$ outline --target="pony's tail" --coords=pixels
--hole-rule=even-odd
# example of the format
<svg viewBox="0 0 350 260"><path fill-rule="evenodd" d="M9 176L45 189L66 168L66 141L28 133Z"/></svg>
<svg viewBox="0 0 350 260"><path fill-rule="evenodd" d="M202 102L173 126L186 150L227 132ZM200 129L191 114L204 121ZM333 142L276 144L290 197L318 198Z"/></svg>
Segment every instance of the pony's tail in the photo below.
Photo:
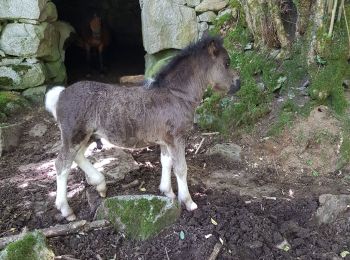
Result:
<svg viewBox="0 0 350 260"><path fill-rule="evenodd" d="M57 103L59 99L60 94L65 88L62 86L56 86L52 88L47 90L47 92L45 96L45 106L46 110L50 112L57 121L56 107L57 109Z"/></svg>

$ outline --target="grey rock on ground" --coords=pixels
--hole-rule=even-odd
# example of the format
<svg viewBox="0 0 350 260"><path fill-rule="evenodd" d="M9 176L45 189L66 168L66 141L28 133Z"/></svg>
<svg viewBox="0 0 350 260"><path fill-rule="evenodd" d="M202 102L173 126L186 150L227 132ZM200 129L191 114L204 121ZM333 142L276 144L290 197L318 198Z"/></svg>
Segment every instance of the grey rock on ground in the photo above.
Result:
<svg viewBox="0 0 350 260"><path fill-rule="evenodd" d="M37 124L33 127L32 128L29 132L29 135L33 137L42 137L47 131L47 125L42 123L39 123Z"/></svg>
<svg viewBox="0 0 350 260"><path fill-rule="evenodd" d="M340 215L349 209L350 205L350 195L343 194L337 195L327 194L323 194L319 196L320 207L317 210L316 215L316 219L319 224L325 224L333 222L337 219L339 215Z"/></svg>
<svg viewBox="0 0 350 260"><path fill-rule="evenodd" d="M0 156L5 152L11 151L17 147L19 143L21 135L22 135L22 124L20 123L16 123L18 124L15 124L0 126Z"/></svg>
<svg viewBox="0 0 350 260"><path fill-rule="evenodd" d="M240 157L241 151L241 147L233 143L224 143L220 144L217 144L209 149L207 152L208 155L219 155L226 159L227 160L234 162L240 161L241 159L241 155Z"/></svg>

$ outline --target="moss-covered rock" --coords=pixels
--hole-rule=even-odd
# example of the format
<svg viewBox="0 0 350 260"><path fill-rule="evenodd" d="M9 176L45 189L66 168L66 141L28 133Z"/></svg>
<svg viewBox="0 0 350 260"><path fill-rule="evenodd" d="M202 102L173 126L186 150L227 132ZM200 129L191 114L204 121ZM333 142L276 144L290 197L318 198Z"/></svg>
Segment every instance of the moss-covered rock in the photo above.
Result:
<svg viewBox="0 0 350 260"><path fill-rule="evenodd" d="M139 240L144 240L155 235L169 225L175 222L180 215L181 211L181 208L177 202L166 197L147 195L132 195L128 196L118 196L106 199L98 209L96 215L96 219L108 219L113 225L117 231L124 231L129 238Z"/></svg>
<svg viewBox="0 0 350 260"><path fill-rule="evenodd" d="M178 50L170 49L155 53L157 54L146 54L145 57L146 68L145 71L145 77L148 78L155 76L160 70L162 68L179 52Z"/></svg>
<svg viewBox="0 0 350 260"><path fill-rule="evenodd" d="M18 113L21 110L25 108L29 105L28 101L17 92L9 91L0 91L0 113L3 113L8 116Z"/></svg>
<svg viewBox="0 0 350 260"><path fill-rule="evenodd" d="M34 260L54 260L55 256L52 250L47 247L46 242L45 236L40 232L36 231L37 232L32 232L27 234L21 239L10 244L0 253L0 260L23 260L27 259Z"/></svg>
<svg viewBox="0 0 350 260"><path fill-rule="evenodd" d="M52 83L64 84L66 82L67 76L66 69L64 64L63 61L59 60L57 61L45 63L45 68L46 66L48 80Z"/></svg>
<svg viewBox="0 0 350 260"><path fill-rule="evenodd" d="M23 96L28 100L33 103L38 104L43 104L45 95L46 89L47 86L43 85L45 86L33 87L35 88L30 88L22 92L22 96Z"/></svg>
<svg viewBox="0 0 350 260"><path fill-rule="evenodd" d="M32 87L38 86L44 83L46 78L46 70L42 63L36 63L32 64L30 63L22 62L22 63L5 66L0 66L0 89L12 90L19 89L24 89Z"/></svg>

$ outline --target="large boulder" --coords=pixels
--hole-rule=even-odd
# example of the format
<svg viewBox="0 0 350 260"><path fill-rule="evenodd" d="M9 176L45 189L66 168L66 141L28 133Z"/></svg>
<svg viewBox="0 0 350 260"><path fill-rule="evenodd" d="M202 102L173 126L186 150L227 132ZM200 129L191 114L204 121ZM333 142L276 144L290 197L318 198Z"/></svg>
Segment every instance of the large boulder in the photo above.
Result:
<svg viewBox="0 0 350 260"><path fill-rule="evenodd" d="M27 19L37 20L39 19L42 12L45 8L48 0L0 0L0 19L18 19L22 18Z"/></svg>
<svg viewBox="0 0 350 260"><path fill-rule="evenodd" d="M96 219L105 219L109 220L118 232L123 231L130 238L138 240L144 240L157 234L163 229L177 220L181 212L181 208L177 201L164 197L148 195L128 195L126 196L118 196L106 199L97 210L96 215Z"/></svg>
<svg viewBox="0 0 350 260"><path fill-rule="evenodd" d="M59 35L57 31L54 26L48 23L44 22L38 25L19 23L11 23L6 25L1 35L0 40L0 48L5 54L14 56L31 57L38 57L48 61L54 61L60 59L59 46L58 47L59 39Z"/></svg>
<svg viewBox="0 0 350 260"><path fill-rule="evenodd" d="M0 253L0 260L18 260L22 259L41 260L52 260L56 258L52 250L48 248L46 244L46 240L45 236L41 233L37 231L26 234L22 239L21 239L10 244Z"/></svg>
<svg viewBox="0 0 350 260"><path fill-rule="evenodd" d="M7 66L0 66L0 89L13 90L25 89L28 88L38 86L44 83L46 78L46 70L43 64L39 63L35 63L33 64L25 62L21 63Z"/></svg>
<svg viewBox="0 0 350 260"><path fill-rule="evenodd" d="M196 40L198 35L197 28L197 19L195 11L192 8L177 4L170 0L144 0L143 2L141 15L142 21L142 27L143 41L146 52L150 54L153 54L165 49L181 49L185 47L190 43Z"/></svg>

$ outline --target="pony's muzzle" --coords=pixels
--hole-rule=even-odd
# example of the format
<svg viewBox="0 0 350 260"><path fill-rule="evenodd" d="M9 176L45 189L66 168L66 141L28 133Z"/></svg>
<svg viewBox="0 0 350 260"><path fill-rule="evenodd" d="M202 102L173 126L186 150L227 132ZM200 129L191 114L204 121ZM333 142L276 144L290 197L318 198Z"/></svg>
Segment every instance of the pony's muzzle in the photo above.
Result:
<svg viewBox="0 0 350 260"><path fill-rule="evenodd" d="M236 92L240 90L241 84L240 79L238 78L236 79L234 79L230 87L228 94L231 95L235 94Z"/></svg>

